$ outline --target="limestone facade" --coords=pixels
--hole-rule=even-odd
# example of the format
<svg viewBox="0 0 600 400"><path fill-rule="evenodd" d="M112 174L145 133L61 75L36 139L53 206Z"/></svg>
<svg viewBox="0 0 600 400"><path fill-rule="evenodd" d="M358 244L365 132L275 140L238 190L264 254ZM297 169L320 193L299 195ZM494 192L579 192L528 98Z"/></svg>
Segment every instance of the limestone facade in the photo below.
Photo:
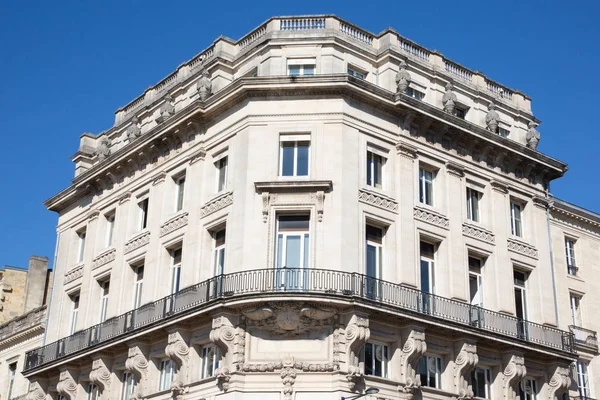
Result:
<svg viewBox="0 0 600 400"><path fill-rule="evenodd" d="M570 365L578 359L573 333L557 318L552 253L548 230L548 183L564 174L567 165L535 150L539 137L528 97L400 36L392 28L374 35L336 16L274 17L238 41L223 37L118 112L113 127L99 134L82 134L73 184L45 202L59 216L55 278L45 346L28 353L24 374L32 381L31 396L37 399L175 399L227 398L286 399L335 398L373 386L380 390L377 398L494 398L561 399L576 388Z"/></svg>

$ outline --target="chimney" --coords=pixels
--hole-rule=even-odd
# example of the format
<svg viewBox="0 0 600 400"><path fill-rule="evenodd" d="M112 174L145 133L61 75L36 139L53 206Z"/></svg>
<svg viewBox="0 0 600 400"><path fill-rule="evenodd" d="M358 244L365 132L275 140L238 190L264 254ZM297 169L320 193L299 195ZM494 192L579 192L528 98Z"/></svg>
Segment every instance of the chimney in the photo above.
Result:
<svg viewBox="0 0 600 400"><path fill-rule="evenodd" d="M25 298L24 313L43 305L46 291L47 275L49 260L47 257L33 255L30 257L29 262L26 287Z"/></svg>

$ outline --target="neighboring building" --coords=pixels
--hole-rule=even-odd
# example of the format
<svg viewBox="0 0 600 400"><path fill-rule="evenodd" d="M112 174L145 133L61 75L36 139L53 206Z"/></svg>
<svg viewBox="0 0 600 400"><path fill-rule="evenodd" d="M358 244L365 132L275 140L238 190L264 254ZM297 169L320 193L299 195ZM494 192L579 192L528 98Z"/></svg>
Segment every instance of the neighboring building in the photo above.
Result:
<svg viewBox="0 0 600 400"><path fill-rule="evenodd" d="M563 175L567 165L535 150L539 139L529 97L408 40L389 28L376 36L336 16L273 17L238 41L223 37L117 112L114 126L102 134L82 134L72 184L45 203L59 214L56 271L45 346L28 353L24 374L32 380L32 396L37 399L177 399L230 398L282 399L335 398L373 386L385 398L560 399L577 391L570 379L572 363L579 359L573 333L557 318L552 280L564 278L553 270L547 219L549 182Z"/></svg>
<svg viewBox="0 0 600 400"><path fill-rule="evenodd" d="M51 272L48 268L48 257L31 256L29 262L28 269L21 269L10 267L5 267L0 282L4 289L6 298L4 304L8 305L0 314L9 313L13 318L0 325L0 399L25 399L29 386L29 381L23 377L22 372L25 362L25 353L42 345L45 324L46 308Z"/></svg>

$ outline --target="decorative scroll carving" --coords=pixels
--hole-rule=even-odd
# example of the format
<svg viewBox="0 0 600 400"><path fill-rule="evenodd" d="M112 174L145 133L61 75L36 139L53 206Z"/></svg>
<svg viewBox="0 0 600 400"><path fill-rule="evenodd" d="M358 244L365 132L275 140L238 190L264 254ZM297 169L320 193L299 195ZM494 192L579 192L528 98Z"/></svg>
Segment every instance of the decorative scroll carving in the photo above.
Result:
<svg viewBox="0 0 600 400"><path fill-rule="evenodd" d="M295 337L306 333L314 329L318 326L331 326L335 317L335 312L311 306L285 303L273 303L269 306L263 306L253 309L241 311L248 320L252 321L254 326L258 326L271 333L288 337Z"/></svg>
<svg viewBox="0 0 600 400"><path fill-rule="evenodd" d="M176 380L172 382L171 383L171 388L170 386L172 398L175 400L181 400L183 399L183 395L189 392L189 386L185 385L181 380Z"/></svg>
<svg viewBox="0 0 600 400"><path fill-rule="evenodd" d="M181 331L177 330L169 333L168 338L168 343L165 349L165 355L175 363L178 371L177 376L179 380L186 383L189 382L188 377L188 364L190 349Z"/></svg>
<svg viewBox="0 0 600 400"><path fill-rule="evenodd" d="M562 398L562 394L566 392L571 384L571 380L568 365L556 365L551 373L553 374L548 385L548 400L558 400Z"/></svg>
<svg viewBox="0 0 600 400"><path fill-rule="evenodd" d="M126 243L124 247L124 253L127 253L139 248L149 243L150 239L150 233L151 232L147 231L140 235L133 238Z"/></svg>
<svg viewBox="0 0 600 400"><path fill-rule="evenodd" d="M361 202L372 205L385 210L390 211L397 213L398 211L398 203L394 200L383 195L364 189L359 189L359 195L358 197Z"/></svg>
<svg viewBox="0 0 600 400"><path fill-rule="evenodd" d="M449 227L449 219L446 217L433 211L418 207L414 207L414 217L425 222L442 227L448 229Z"/></svg>
<svg viewBox="0 0 600 400"><path fill-rule="evenodd" d="M36 379L30 383L31 385L29 393L26 399L29 400L48 400L52 398L47 394L48 390L48 383L46 379Z"/></svg>
<svg viewBox="0 0 600 400"><path fill-rule="evenodd" d="M221 351L223 355L228 355L232 353L230 350L233 350L233 341L235 337L235 329L233 325L229 319L225 316L219 316L212 319L212 329L209 336L211 342L213 342Z"/></svg>
<svg viewBox="0 0 600 400"><path fill-rule="evenodd" d="M401 372L401 381L404 385L401 390L407 393L412 393L415 389L419 389L421 385L420 377L416 372L418 360L423 356L427 349L427 345L425 341L425 334L423 330L411 329L408 334L407 339L402 349L400 364Z"/></svg>
<svg viewBox="0 0 600 400"><path fill-rule="evenodd" d="M210 79L210 74L206 68L201 71L202 76L198 82L197 87L198 94L201 101L206 101L211 94L212 96L212 83Z"/></svg>
<svg viewBox="0 0 600 400"><path fill-rule="evenodd" d="M161 107L159 111L159 116L154 120L159 124L163 122L170 117L175 114L175 109L171 95L167 94L165 97L165 102Z"/></svg>
<svg viewBox="0 0 600 400"><path fill-rule="evenodd" d="M528 128L529 128L526 135L526 146L531 149L536 150L541 137L541 136L538 130L536 129L537 125L535 122L532 121L528 123Z"/></svg>
<svg viewBox="0 0 600 400"><path fill-rule="evenodd" d="M65 275L64 280L64 284L70 283L71 282L83 276L83 272L84 264L79 264L69 270Z"/></svg>
<svg viewBox="0 0 600 400"><path fill-rule="evenodd" d="M70 400L75 400L77 396L77 387L78 387L74 371L68 370L61 371L60 375L59 380L56 387L58 393Z"/></svg>
<svg viewBox="0 0 600 400"><path fill-rule="evenodd" d="M93 360L92 369L89 375L90 382L94 384L99 388L100 392L108 391L110 387L110 382L111 374L108 359L100 357Z"/></svg>
<svg viewBox="0 0 600 400"><path fill-rule="evenodd" d="M442 98L442 102L444 106L444 111L450 114L454 115L455 108L455 104L457 101L457 97L453 90L453 82L448 82L445 87L445 92Z"/></svg>
<svg viewBox="0 0 600 400"><path fill-rule="evenodd" d="M527 256L538 259L538 252L536 248L528 244L509 238L507 242L508 249Z"/></svg>
<svg viewBox="0 0 600 400"><path fill-rule="evenodd" d="M488 130L494 133L497 133L498 127L498 123L500 119L498 112L494 109L496 109L496 105L492 102L491 101L488 107L488 113L487 113L485 118L486 126L487 130Z"/></svg>
<svg viewBox="0 0 600 400"><path fill-rule="evenodd" d="M110 145L111 147L111 142L110 138L107 137L109 136L103 136L99 139L99 143L96 149L95 153L97 156L99 161L103 160L110 156L111 152Z"/></svg>
<svg viewBox="0 0 600 400"><path fill-rule="evenodd" d="M493 233L486 230L480 227L463 223L462 229L462 233L467 236L473 237L473 238L487 242L491 244L495 244L495 236Z"/></svg>
<svg viewBox="0 0 600 400"><path fill-rule="evenodd" d="M369 321L368 316L363 314L353 314L345 328L346 353L348 358L347 361L347 371L346 378L350 384L352 391L362 379L362 373L359 366L358 359L358 351L368 340L370 336Z"/></svg>
<svg viewBox="0 0 600 400"><path fill-rule="evenodd" d="M474 394L468 378L470 373L474 367L478 364L479 358L478 358L476 345L473 343L462 342L459 348L460 350L454 364L454 374L455 390L458 395L458 399L468 399L473 398Z"/></svg>
<svg viewBox="0 0 600 400"><path fill-rule="evenodd" d="M503 372L503 380L504 398L507 400L514 400L517 398L519 385L525 377L527 372L526 368L524 364L524 359L522 355L513 354L508 356L508 359L505 359L506 366Z"/></svg>
<svg viewBox="0 0 600 400"><path fill-rule="evenodd" d="M114 248L99 255L95 258L93 259L92 264L92 270L93 270L112 261L114 261L116 257L116 248L115 250Z"/></svg>
<svg viewBox="0 0 600 400"><path fill-rule="evenodd" d="M396 75L395 80L397 87L397 93L406 94L410 83L412 80L410 73L406 69L407 65L405 61L400 61L399 70Z"/></svg>
<svg viewBox="0 0 600 400"><path fill-rule="evenodd" d="M201 217L204 217L222 209L232 204L233 202L233 192L228 192L210 201L204 206L200 210Z"/></svg>
<svg viewBox="0 0 600 400"><path fill-rule="evenodd" d="M159 236L163 236L176 230L188 224L188 215L187 211L182 213L178 214L160 226Z"/></svg>
<svg viewBox="0 0 600 400"><path fill-rule="evenodd" d="M134 394L142 398L147 392L147 377L149 361L144 354L148 347L139 344L129 348L128 353L128 357L125 362L125 366L128 371L132 372L139 384L136 387Z"/></svg>
<svg viewBox="0 0 600 400"><path fill-rule="evenodd" d="M131 124L126 131L127 139L131 142L137 138L141 136L141 130L139 126L139 122L138 117L134 116L131 121Z"/></svg>

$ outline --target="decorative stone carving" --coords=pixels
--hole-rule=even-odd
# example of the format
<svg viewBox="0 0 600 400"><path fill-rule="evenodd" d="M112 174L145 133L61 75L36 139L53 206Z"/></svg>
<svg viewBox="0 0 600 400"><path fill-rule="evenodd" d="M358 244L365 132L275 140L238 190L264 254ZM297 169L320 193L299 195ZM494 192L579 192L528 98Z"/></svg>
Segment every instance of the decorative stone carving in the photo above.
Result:
<svg viewBox="0 0 600 400"><path fill-rule="evenodd" d="M536 129L537 125L535 122L531 121L528 125L528 130L526 136L526 146L531 149L536 150L541 137L541 136L538 130Z"/></svg>
<svg viewBox="0 0 600 400"><path fill-rule="evenodd" d="M93 360L92 365L92 369L89 375L90 382L94 384L99 388L100 392L108 391L110 387L110 382L111 374L108 359L100 357Z"/></svg>
<svg viewBox="0 0 600 400"><path fill-rule="evenodd" d="M254 325L274 334L289 337L293 337L304 334L314 329L318 326L327 326L332 325L335 317L335 312L311 306L286 303L274 303L269 306L264 306L242 311L245 317Z"/></svg>
<svg viewBox="0 0 600 400"><path fill-rule="evenodd" d="M131 142L141 136L141 129L138 124L139 124L139 119L135 116L131 119L131 124L128 128L126 132L127 138L129 142Z"/></svg>
<svg viewBox="0 0 600 400"><path fill-rule="evenodd" d="M126 243L124 247L124 253L127 253L139 248L149 243L150 239L150 233L151 232L147 231L133 238Z"/></svg>
<svg viewBox="0 0 600 400"><path fill-rule="evenodd" d="M538 252L536 248L528 244L509 238L507 241L507 246L509 250L522 254L529 257L537 259L538 257Z"/></svg>
<svg viewBox="0 0 600 400"><path fill-rule="evenodd" d="M400 61L399 70L396 75L395 80L397 87L397 93L406 94L410 83L412 80L410 73L406 69L407 65L405 61Z"/></svg>
<svg viewBox="0 0 600 400"><path fill-rule="evenodd" d="M433 211L424 208L416 207L414 209L414 216L415 218L434 225L447 229L449 228L449 219L446 217Z"/></svg>
<svg viewBox="0 0 600 400"><path fill-rule="evenodd" d="M462 233L467 236L490 243L491 244L495 244L495 235L491 232L484 229L476 226L463 223L462 229Z"/></svg>
<svg viewBox="0 0 600 400"><path fill-rule="evenodd" d="M165 96L165 102L160 108L158 117L156 117L156 123L159 124L171 117L171 115L175 114L175 107L173 104L173 99L170 94L169 94Z"/></svg>
<svg viewBox="0 0 600 400"><path fill-rule="evenodd" d="M404 142L400 141L396 143L396 147L397 153L403 157L412 161L414 161L418 156L418 150L416 147Z"/></svg>
<svg viewBox="0 0 600 400"><path fill-rule="evenodd" d="M222 369L237 363L240 360L234 360L233 356L235 352L235 339L237 333L233 323L237 323L237 317L227 314L221 314L221 315L214 317L212 323L212 329L209 335L210 341L216 345L221 351L223 358L221 365ZM229 374L229 369L220 371L224 374ZM223 383L227 383L228 381L223 381Z"/></svg>
<svg viewBox="0 0 600 400"><path fill-rule="evenodd" d="M184 384L181 380L173 380L175 381L171 382L171 388L170 386L172 398L175 400L181 400L183 399L183 395L189 392L189 386L185 385Z"/></svg>
<svg viewBox="0 0 600 400"><path fill-rule="evenodd" d="M368 316L363 314L353 314L345 328L344 337L346 343L347 365L346 378L350 384L351 391L362 381L362 372L359 365L358 358L358 352L363 345L367 342L370 336L369 321Z"/></svg>
<svg viewBox="0 0 600 400"><path fill-rule="evenodd" d="M58 393L70 400L75 400L77 396L77 387L78 387L74 371L66 370L61 371L60 375L59 380L56 387Z"/></svg>
<svg viewBox="0 0 600 400"><path fill-rule="evenodd" d="M219 389L226 392L229 388L229 382L231 378L231 373L228 367L224 366L223 367L217 368L215 371L215 375Z"/></svg>
<svg viewBox="0 0 600 400"><path fill-rule="evenodd" d="M203 75L198 82L197 87L198 94L201 101L206 101L212 94L212 83L210 79L210 75L207 69L203 69L201 73Z"/></svg>
<svg viewBox="0 0 600 400"><path fill-rule="evenodd" d="M363 377L362 373L359 366L349 365L347 371L346 378L350 385L350 390L353 391L359 384L362 381Z"/></svg>
<svg viewBox="0 0 600 400"><path fill-rule="evenodd" d="M524 362L523 356L519 354L512 354L505 358L506 365L503 372L503 387L505 400L516 400L518 393L520 384L525 377L527 372Z"/></svg>
<svg viewBox="0 0 600 400"><path fill-rule="evenodd" d="M71 282L83 276L83 269L84 265L83 264L79 264L69 270L65 275L64 280L64 284L70 283Z"/></svg>
<svg viewBox="0 0 600 400"><path fill-rule="evenodd" d="M270 197L269 196L269 192L264 192L261 194L262 202L262 212L263 222L266 223L268 219L269 207L269 201Z"/></svg>
<svg viewBox="0 0 600 400"><path fill-rule="evenodd" d="M111 141L107 136L103 136L99 139L99 143L97 147L95 152L97 156L99 161L103 160L109 156L111 152L110 145L111 147Z"/></svg>
<svg viewBox="0 0 600 400"><path fill-rule="evenodd" d="M413 328L408 331L408 336L402 349L400 362L401 382L405 385L400 389L404 392L409 393L413 393L415 389L419 389L421 385L420 376L416 374L418 360L426 353L427 345L425 341L425 333L421 328L415 329Z"/></svg>
<svg viewBox="0 0 600 400"><path fill-rule="evenodd" d="M571 384L571 380L570 376L569 367L566 365L554 365L551 371L552 376L548 385L548 400L558 400L562 398L562 394L566 392Z"/></svg>
<svg viewBox="0 0 600 400"><path fill-rule="evenodd" d="M448 82L445 87L445 92L442 98L442 102L444 107L444 112L454 115L455 109L455 104L457 101L457 97L453 90L453 82Z"/></svg>
<svg viewBox="0 0 600 400"><path fill-rule="evenodd" d="M144 353L148 350L146 345L137 344L129 348L128 353L128 357L125 362L126 369L132 373L138 382L134 394L142 398L145 393L147 393L147 381L148 367L149 363L147 358Z"/></svg>
<svg viewBox="0 0 600 400"><path fill-rule="evenodd" d="M211 200L207 203L200 209L200 213L201 217L204 217L220 210L232 204L233 202L233 192L228 192Z"/></svg>
<svg viewBox="0 0 600 400"><path fill-rule="evenodd" d="M47 394L48 388L48 383L46 379L35 379L31 384L29 392L26 398L28 400L47 400L51 397Z"/></svg>
<svg viewBox="0 0 600 400"><path fill-rule="evenodd" d="M359 189L359 195L358 197L361 202L372 205L385 210L390 211L397 213L398 211L398 204L396 201L381 194L364 189Z"/></svg>
<svg viewBox="0 0 600 400"><path fill-rule="evenodd" d="M181 331L176 330L169 333L168 338L168 343L165 349L165 355L174 362L177 367L177 376L180 381L188 383L188 362L190 351L190 349L185 338Z"/></svg>
<svg viewBox="0 0 600 400"><path fill-rule="evenodd" d="M477 349L475 343L463 342L456 348L459 350L458 355L454 363L454 373L455 391L458 395L458 399L471 399L474 395L471 384L469 386L469 375L472 370L478 363L479 359L477 353Z"/></svg>
<svg viewBox="0 0 600 400"><path fill-rule="evenodd" d="M112 249L101 254L94 258L92 262L92 270L93 270L99 267L115 260L116 256L116 249L112 248L114 249Z"/></svg>
<svg viewBox="0 0 600 400"><path fill-rule="evenodd" d="M184 212L178 214L163 224L161 225L159 233L161 237L178 229L188 224L188 212Z"/></svg>
<svg viewBox="0 0 600 400"><path fill-rule="evenodd" d="M323 218L324 204L324 191L317 191L316 194L316 202L317 220L318 222L322 222Z"/></svg>
<svg viewBox="0 0 600 400"><path fill-rule="evenodd" d="M492 102L491 102L488 107L488 113L487 113L485 118L486 126L487 130L488 130L494 133L497 133L499 120L500 118L498 113L496 110L496 105Z"/></svg>
<svg viewBox="0 0 600 400"><path fill-rule="evenodd" d="M280 374L284 387L282 391L285 400L291 400L293 397L293 387L297 375L296 371L293 366L286 366L282 369Z"/></svg>

